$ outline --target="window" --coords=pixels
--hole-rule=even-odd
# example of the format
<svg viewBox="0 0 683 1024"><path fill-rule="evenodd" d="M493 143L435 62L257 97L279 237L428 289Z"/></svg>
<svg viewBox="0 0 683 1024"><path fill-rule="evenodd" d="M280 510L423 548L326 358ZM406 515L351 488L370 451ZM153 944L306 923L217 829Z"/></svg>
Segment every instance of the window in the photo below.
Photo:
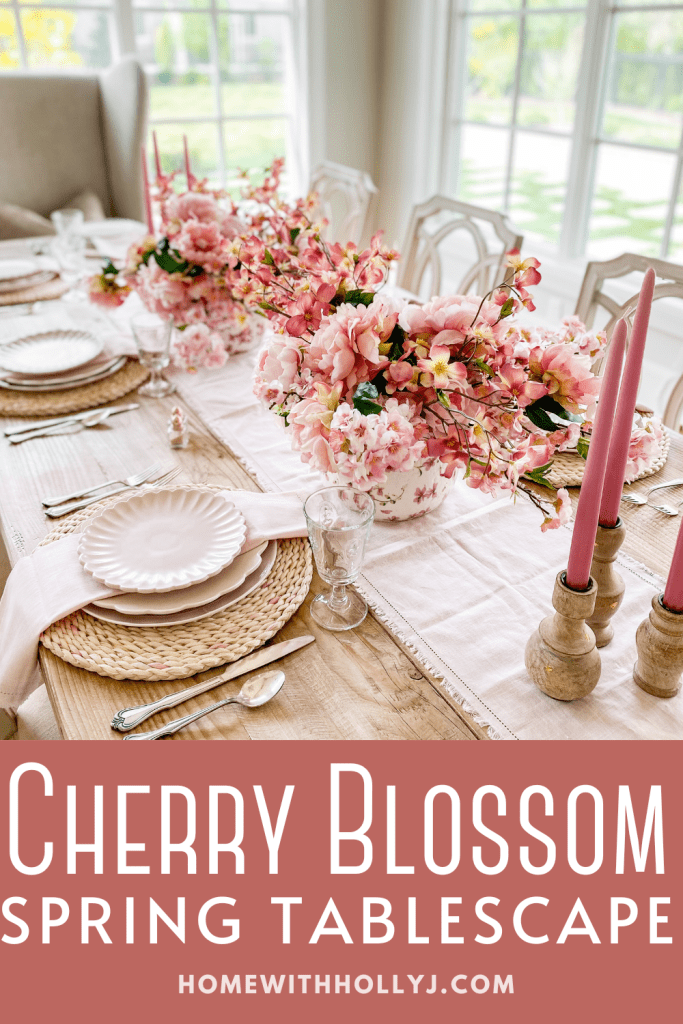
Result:
<svg viewBox="0 0 683 1024"><path fill-rule="evenodd" d="M505 211L527 236L543 239L565 256L609 257L626 250L675 259L683 258L683 196L680 191L683 162L683 3L630 0L466 0L452 0L451 68L449 121L444 188L463 199Z"/></svg>
<svg viewBox="0 0 683 1024"><path fill-rule="evenodd" d="M193 171L215 184L230 187L238 171L264 167L276 156L286 155L290 172L300 178L300 157L294 134L295 58L297 0L86 0L55 6L18 0L0 0L0 70L58 68L68 71L106 68L123 53L134 52L144 67L150 92L150 128L156 131L165 171L183 166L183 135L187 136Z"/></svg>

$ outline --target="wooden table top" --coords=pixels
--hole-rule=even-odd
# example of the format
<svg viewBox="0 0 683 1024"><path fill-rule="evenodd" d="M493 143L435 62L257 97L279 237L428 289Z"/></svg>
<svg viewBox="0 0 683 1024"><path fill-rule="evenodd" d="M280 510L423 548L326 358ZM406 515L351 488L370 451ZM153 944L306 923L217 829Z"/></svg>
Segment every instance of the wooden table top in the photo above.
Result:
<svg viewBox="0 0 683 1024"><path fill-rule="evenodd" d="M272 666L284 668L288 681L277 699L254 712L235 706L221 710L175 735L172 739L439 739L466 740L487 739L486 731L475 722L385 626L370 613L360 628L336 634L319 628L308 613L311 599L324 586L315 573L308 599L272 642L307 633L314 634L316 642ZM10 565L34 548L53 525L43 514L40 497L127 475L157 460L178 465L182 472L174 483L219 485L259 490L255 482L226 447L214 437L193 411L185 407L192 434L187 450L170 451L166 430L170 410L179 400L174 396L160 400L140 399L140 409L117 417L113 430L94 429L71 435L49 437L13 447L0 436L0 527ZM206 673L173 683L119 682L69 666L41 647L40 662L51 702L64 739L122 740L108 725L117 709L146 702L215 673ZM680 521L652 510L624 504L622 514L628 528L624 551L661 574L667 573ZM150 720L142 727L150 729L205 706L240 689L242 677ZM631 485L642 492L654 483L683 475L683 436L674 435L667 465L656 477ZM0 420L3 429L20 421Z"/></svg>

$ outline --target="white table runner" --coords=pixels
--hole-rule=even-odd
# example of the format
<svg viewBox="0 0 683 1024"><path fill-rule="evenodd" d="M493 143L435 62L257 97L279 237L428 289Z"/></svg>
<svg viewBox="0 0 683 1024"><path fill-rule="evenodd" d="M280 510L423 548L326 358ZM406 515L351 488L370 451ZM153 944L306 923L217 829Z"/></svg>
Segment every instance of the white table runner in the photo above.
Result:
<svg viewBox="0 0 683 1024"><path fill-rule="evenodd" d="M526 499L494 501L458 482L441 508L419 520L375 526L371 534L365 566L358 585L378 615L443 681L444 687L498 739L683 739L683 698L664 700L645 694L632 682L636 627L649 611L652 595L662 588L662 580L625 555L618 559L626 584L625 601L614 620L615 638L602 652L602 676L592 695L570 705L544 696L529 680L522 661L526 641L544 615L550 613L554 577L566 564L570 538L568 529L541 534L539 514ZM255 353L232 357L223 369L174 377L180 393L218 437L246 464L266 490L311 490L325 482L300 462L277 420L252 397L251 382Z"/></svg>

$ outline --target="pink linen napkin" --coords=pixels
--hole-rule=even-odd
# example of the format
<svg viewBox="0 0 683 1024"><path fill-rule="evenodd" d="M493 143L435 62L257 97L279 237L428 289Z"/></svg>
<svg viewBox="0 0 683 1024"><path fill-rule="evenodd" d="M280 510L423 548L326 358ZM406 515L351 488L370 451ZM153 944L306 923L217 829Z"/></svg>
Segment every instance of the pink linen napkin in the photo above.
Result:
<svg viewBox="0 0 683 1024"><path fill-rule="evenodd" d="M19 561L8 577L0 604L0 706L18 707L29 691L36 663L39 636L48 626L90 603L118 592L98 582L83 569L78 558L79 534L71 534L53 543L39 548ZM265 540L307 536L302 497L293 492L265 493L242 491L223 491L223 495L243 513L248 528L243 553Z"/></svg>

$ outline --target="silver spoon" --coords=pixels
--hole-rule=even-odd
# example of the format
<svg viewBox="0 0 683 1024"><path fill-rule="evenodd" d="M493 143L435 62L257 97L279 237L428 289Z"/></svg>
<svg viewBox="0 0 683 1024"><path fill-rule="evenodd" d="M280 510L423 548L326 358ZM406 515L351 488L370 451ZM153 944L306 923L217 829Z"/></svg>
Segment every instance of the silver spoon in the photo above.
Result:
<svg viewBox="0 0 683 1024"><path fill-rule="evenodd" d="M210 713L231 703L238 703L250 708L254 708L266 703L279 692L285 682L285 674L280 669L261 674L246 681L238 694L224 699L211 705L204 709L188 715L154 731L128 735L124 736L124 740L154 740L173 734L186 726Z"/></svg>

